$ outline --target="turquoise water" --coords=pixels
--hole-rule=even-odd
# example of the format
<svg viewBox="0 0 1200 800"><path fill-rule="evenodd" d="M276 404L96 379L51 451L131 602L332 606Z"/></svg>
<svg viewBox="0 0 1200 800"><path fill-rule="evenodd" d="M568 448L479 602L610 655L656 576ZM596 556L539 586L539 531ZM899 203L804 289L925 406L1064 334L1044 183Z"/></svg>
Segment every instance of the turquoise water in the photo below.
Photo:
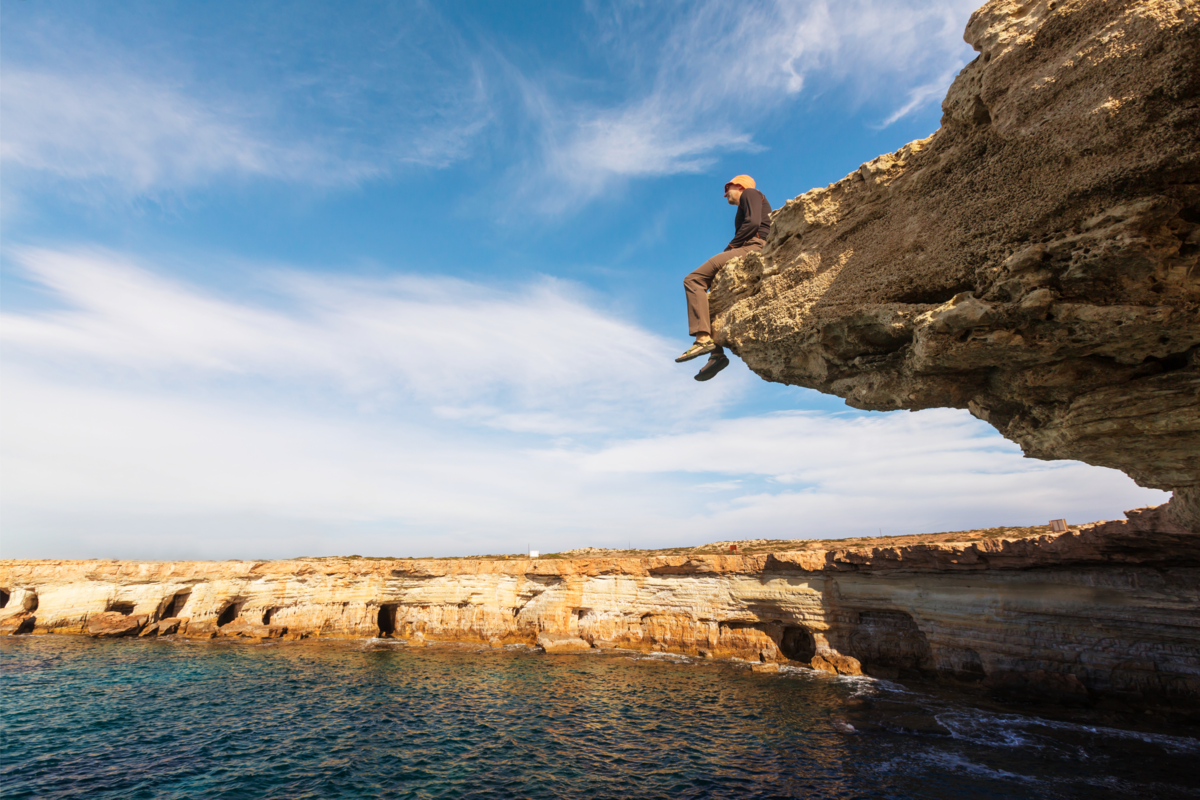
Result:
<svg viewBox="0 0 1200 800"><path fill-rule="evenodd" d="M1200 742L1191 730L1134 731L1086 720L1054 719L988 705L983 699L862 679L837 679L802 670L760 675L734 665L625 653L553 657L523 649L412 648L385 641L258 645L132 640L100 641L74 637L17 637L3 641L0 764L3 798L612 798L749 798L1200 797Z"/></svg>

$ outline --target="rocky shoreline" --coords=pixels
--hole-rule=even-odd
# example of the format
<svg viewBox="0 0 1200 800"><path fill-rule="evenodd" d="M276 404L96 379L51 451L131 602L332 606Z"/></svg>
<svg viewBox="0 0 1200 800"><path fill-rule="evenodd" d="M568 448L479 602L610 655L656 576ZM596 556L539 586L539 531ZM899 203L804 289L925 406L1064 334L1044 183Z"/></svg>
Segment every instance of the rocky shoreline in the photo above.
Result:
<svg viewBox="0 0 1200 800"><path fill-rule="evenodd" d="M1067 533L956 542L946 533L931 542L831 541L807 549L744 555L693 554L539 559L311 559L276 561L168 562L0 560L0 632L8 634L83 634L96 637L157 636L251 641L394 637L414 646L437 642L536 645L551 653L613 648L750 660L769 670L780 664L798 664L834 673L966 682L1015 696L1080 704L1116 702L1137 707L1200 708L1200 537L1178 525L1160 507L1127 512L1127 520L1084 525Z"/></svg>

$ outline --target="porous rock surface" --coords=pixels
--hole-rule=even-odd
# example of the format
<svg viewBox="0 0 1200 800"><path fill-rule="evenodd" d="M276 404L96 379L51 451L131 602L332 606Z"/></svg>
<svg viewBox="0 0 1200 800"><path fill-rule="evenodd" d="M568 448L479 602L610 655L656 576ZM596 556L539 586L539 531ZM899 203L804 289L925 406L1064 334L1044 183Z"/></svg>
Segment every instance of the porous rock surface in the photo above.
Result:
<svg viewBox="0 0 1200 800"><path fill-rule="evenodd" d="M129 636L138 635L145 626L149 618L146 614L125 614L114 611L106 611L89 616L86 628L88 634L96 638L118 638Z"/></svg>
<svg viewBox="0 0 1200 800"><path fill-rule="evenodd" d="M934 135L872 160L840 181L789 200L778 212L765 250L727 265L713 286L714 334L763 378L839 395L854 407L876 410L952 407L968 409L1038 459L1075 459L1124 471L1141 485L1174 491L1172 514L1200 533L1200 4L1192 0L1038 0L993 0L972 15L964 37L980 54L956 78L943 103L942 125Z"/></svg>
<svg viewBox="0 0 1200 800"><path fill-rule="evenodd" d="M761 664L798 663L831 673L934 677L980 682L1008 691L1073 700L1113 697L1141 704L1200 707L1200 537L1174 524L1160 508L1130 512L1126 521L1103 523L1056 535L926 543L848 540L802 550L754 555L705 554L627 557L412 560L335 559L251 562L0 561L0 588L11 598L0 614L2 632L166 636L190 638L289 639L393 637L417 647L440 642L540 646L549 653L580 653L613 648L739 659Z"/></svg>

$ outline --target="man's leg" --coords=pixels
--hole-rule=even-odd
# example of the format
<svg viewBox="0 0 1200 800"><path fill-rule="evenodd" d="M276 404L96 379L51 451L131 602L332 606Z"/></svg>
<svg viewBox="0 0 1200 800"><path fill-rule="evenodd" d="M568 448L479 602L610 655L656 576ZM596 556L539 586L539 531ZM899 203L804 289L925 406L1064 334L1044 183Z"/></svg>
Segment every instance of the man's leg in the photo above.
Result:
<svg viewBox="0 0 1200 800"><path fill-rule="evenodd" d="M697 376L697 380L708 380L729 363L721 347L711 341L711 322L708 298L708 291L716 275L730 260L762 249L762 243L758 241L749 246L725 251L712 257L684 279L684 284L689 320L689 332L696 337L696 343L678 358L677 362L687 361L706 353L711 353L709 361Z"/></svg>
<svg viewBox="0 0 1200 800"><path fill-rule="evenodd" d="M689 333L694 336L711 334L711 323L707 293L716 275L725 264L732 259L750 252L750 247L721 252L709 259L696 270L684 278L684 283L689 325Z"/></svg>

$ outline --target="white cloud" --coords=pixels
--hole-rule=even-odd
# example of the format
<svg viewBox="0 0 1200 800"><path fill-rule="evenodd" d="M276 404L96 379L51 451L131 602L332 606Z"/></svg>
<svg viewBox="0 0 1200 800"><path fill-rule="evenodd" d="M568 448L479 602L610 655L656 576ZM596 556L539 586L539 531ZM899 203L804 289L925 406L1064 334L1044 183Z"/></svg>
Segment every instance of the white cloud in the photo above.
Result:
<svg viewBox="0 0 1200 800"><path fill-rule="evenodd" d="M544 535L563 514L563 504L578 502L581 512L588 504L570 484L498 442L421 423L420 407L379 415L362 415L341 406L333 415L298 409L276 394L273 401L186 397L172 391L110 388L58 380L7 369L3 455L6 554L43 553L101 555L122 545L107 538L128 529L143 529L144 537L124 551L129 556L151 552L177 557L190 549L211 558L299 554L287 530L321 530L324 552L345 547L362 551L395 545L400 555L482 549L495 537L535 529ZM47 533L74 522L79 528L57 541L46 541ZM188 540L194 535L228 540L231 530L238 535L218 546ZM203 531L212 519L222 521L219 530ZM388 536L372 536L371 525L380 525ZM561 494L556 498L544 496L547 484ZM358 539L343 540L342 531L357 532Z"/></svg>
<svg viewBox="0 0 1200 800"><path fill-rule="evenodd" d="M415 278L375 281L273 272L258 278L277 292L256 304L222 298L107 252L17 250L18 261L62 306L52 310L8 312L0 320L4 359L4 412L0 420L0 495L5 507L5 557L281 557L306 553L427 554L517 552L530 543L546 552L580 546L677 546L725 539L901 533L1115 516L1123 509L1162 501L1163 493L1138 489L1120 473L1076 464L1027 461L983 423L958 410L866 415L793 412L721 420L721 411L756 379L737 369L702 387L671 361L671 344L609 313L557 281L506 289L441 279Z"/></svg>
<svg viewBox="0 0 1200 800"><path fill-rule="evenodd" d="M2 114L5 120L0 156L12 166L49 173L71 181L103 180L137 195L167 186L180 187L202 183L223 174L289 177L298 171L309 171L321 155L303 147L279 147L250 133L231 113L208 107L166 86L150 83L130 74L111 74L104 77L54 74L10 68L5 68Z"/></svg>
<svg viewBox="0 0 1200 800"><path fill-rule="evenodd" d="M901 106L888 115L877 127L880 129L888 127L903 118L913 113L933 101L942 97L958 70L953 69L930 82L916 87L908 92L907 101Z"/></svg>
<svg viewBox="0 0 1200 800"><path fill-rule="evenodd" d="M692 487L694 491L734 491L740 489L743 483L743 480L730 480L728 481L721 481L699 484Z"/></svg>
<svg viewBox="0 0 1200 800"><path fill-rule="evenodd" d="M401 9L385 5L362 17L319 7L223 15L221 26L207 30L184 29L186 21L149 23L133 11L121 26L122 8L98 23L85 13L68 18L34 6L19 8L6 32L0 112L4 119L0 148L7 183L87 197L160 198L225 179L261 178L326 186L352 184L412 167L442 168L466 156L492 117L484 67L458 34L429 6ZM108 40L91 28L88 21L114 29Z"/></svg>
<svg viewBox="0 0 1200 800"><path fill-rule="evenodd" d="M591 431L635 407L646 424L677 413L699 413L728 401L746 385L744 376L697 393L691 376L671 363L676 344L593 306L572 285L548 279L515 289L412 276L374 281L273 272L274 307L229 300L167 278L109 252L18 249L12 253L27 275L53 292L64 307L46 312L0 315L0 335L10 360L49 364L100 364L140 372L206 375L205 380L241 376L329 385L375 407L414 399L437 407L442 415L525 432Z"/></svg>
<svg viewBox="0 0 1200 800"><path fill-rule="evenodd" d="M556 101L546 89L525 89L539 99L530 105L543 124L542 167L577 200L598 195L616 180L703 171L724 154L759 150L752 132L758 119L812 87L821 92L836 88L849 96L847 107L866 102L885 104L899 93L907 98L883 123L884 127L939 99L971 51L962 41L962 31L978 0L950 0L938 3L855 0L847 2L769 0L731 4L716 0L680 7L675 14L663 15L639 6L636 13L611 12L597 13L602 40L630 65L628 94L611 106Z"/></svg>
<svg viewBox="0 0 1200 800"><path fill-rule="evenodd" d="M409 124L394 133L400 140L361 146L342 140L300 139L278 128L278 122L230 98L221 104L208 103L169 84L144 80L135 74L114 71L100 76L43 72L6 67L0 112L5 120L0 156L9 169L129 196L153 196L204 185L219 179L256 177L316 184L351 184L392 173L401 164L443 168L463 156L474 139L490 121L479 96L466 102L474 107L468 118L431 125L432 130Z"/></svg>
<svg viewBox="0 0 1200 800"><path fill-rule="evenodd" d="M875 475L887 475L889 481L898 482L912 479L892 472L897 463L920 464L920 477L963 470L971 472L1029 469L1016 446L991 434L968 414L940 408L922 414L904 413L864 415L851 413L782 412L770 415L714 422L701 431L614 442L583 459L582 466L596 471L689 472L766 476L779 483L828 485L836 482L865 480ZM929 458L944 459L951 454L954 459L943 466ZM780 441L791 443L787 448L778 447Z"/></svg>
<svg viewBox="0 0 1200 800"><path fill-rule="evenodd" d="M694 488L714 493L703 514L688 522L694 531L704 530L717 540L736 530L742 538L779 538L866 535L881 527L894 534L1014 524L1039 524L1061 516L1079 522L1118 516L1123 509L1166 502L1168 493L1140 488L1120 472L1072 462L1040 462L1022 457L1018 447L963 410L936 409L871 415L788 412L712 422L698 431L615 441L591 453L561 449L546 453L548 458L565 461L587 471L641 474L696 474Z"/></svg>
<svg viewBox="0 0 1200 800"><path fill-rule="evenodd" d="M700 455L677 439L652 439L649 450L672 449L661 473L646 470L645 462L613 460L607 450L565 459L512 441L424 420L419 405L404 414L366 415L343 408L317 413L277 401L182 396L175 391L105 388L7 369L1 491L6 509L5 556L216 558L345 553L424 555L520 551L528 541L548 551L580 546L675 546L738 538L823 537L961 529L1003 524L1032 524L1063 516L1076 523L1162 500L1162 493L1138 489L1120 473L1077 465L1024 462L996 442L962 447L964 428L983 435L982 425L957 412L882 416L862 426L815 414L798 426L780 426L780 416L754 417L706 427L693 437L708 440L710 449ZM764 467L746 458L758 449L768 454L792 451L798 455L767 467L809 471L815 482L806 489L755 480ZM686 472L705 467L742 478L716 482L688 479ZM841 447L809 449L802 437L824 429L821 439ZM741 453L726 463L723 454L741 444ZM875 450L880 435L889 441L883 452Z"/></svg>
<svg viewBox="0 0 1200 800"><path fill-rule="evenodd" d="M174 45L154 51L132 36L105 42L80 21L54 20L38 41L24 17L6 50L1 112L5 121L0 148L8 183L68 185L76 195L96 192L155 198L227 178L264 178L321 185L346 184L394 174L408 166L442 168L470 155L498 116L506 82L514 84L535 126L536 153L513 169L539 187L561 187L545 207L558 208L597 196L619 181L706 170L728 153L758 151L753 129L767 114L802 95L835 89L849 97L847 104L898 102L882 123L886 126L936 100L969 52L960 36L976 0L921 2L759 0L735 4L703 0L683 5L626 7L620 3L598 15L599 59L614 70L602 83L591 74L563 83L560 63L544 64L524 75L499 56L493 42L426 5L401 9L382 4L361 18L312 9L273 17L267 31L255 30L255 20L232 15L219 38L156 28L152 37Z"/></svg>
<svg viewBox="0 0 1200 800"><path fill-rule="evenodd" d="M715 153L722 150L746 151L758 149L752 142L749 134L724 127L690 134L680 130L685 125L673 124L652 103L614 115L605 115L583 121L571 133L565 146L551 153L554 163L549 166L557 178L579 184L588 179L596 182L589 190L598 192L604 185L603 179L607 177L631 178L701 172L713 163Z"/></svg>

